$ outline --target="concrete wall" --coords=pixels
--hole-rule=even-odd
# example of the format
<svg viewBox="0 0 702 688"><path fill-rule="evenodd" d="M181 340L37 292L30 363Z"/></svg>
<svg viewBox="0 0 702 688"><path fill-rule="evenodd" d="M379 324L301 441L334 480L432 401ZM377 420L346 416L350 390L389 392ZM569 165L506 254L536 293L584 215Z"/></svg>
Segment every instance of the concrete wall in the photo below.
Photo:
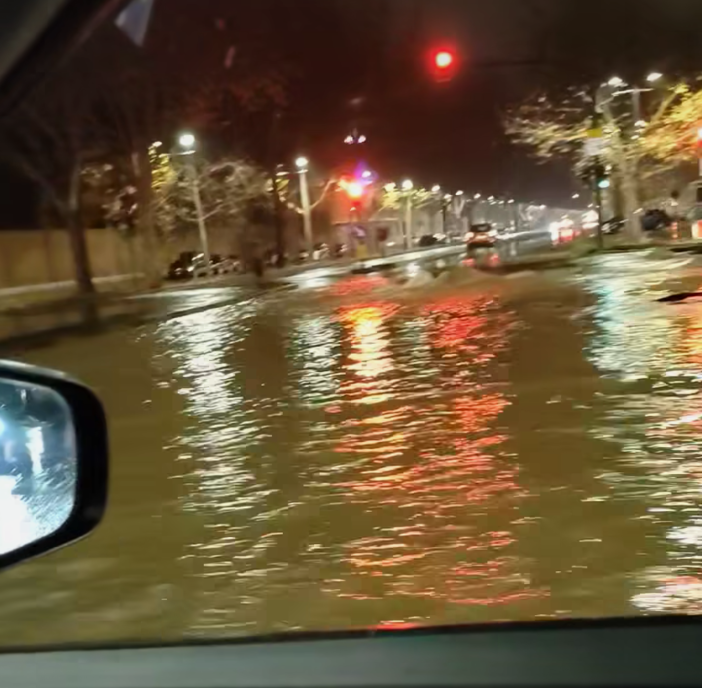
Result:
<svg viewBox="0 0 702 688"><path fill-rule="evenodd" d="M14 287L51 282L67 281L74 279L74 273L68 233L62 230L50 230L0 231L0 288ZM128 242L114 230L104 229L95 229L87 231L87 238L93 272L95 277L105 277L131 273L133 269Z"/></svg>

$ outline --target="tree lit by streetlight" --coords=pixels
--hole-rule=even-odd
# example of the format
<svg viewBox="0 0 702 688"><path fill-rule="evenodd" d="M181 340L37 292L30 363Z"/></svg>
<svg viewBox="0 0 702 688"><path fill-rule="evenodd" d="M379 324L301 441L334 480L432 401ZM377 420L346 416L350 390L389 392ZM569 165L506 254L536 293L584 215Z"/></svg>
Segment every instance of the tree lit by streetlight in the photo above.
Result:
<svg viewBox="0 0 702 688"><path fill-rule="evenodd" d="M187 132L182 134L179 138L179 144L183 149L190 150L194 149L196 142L196 137L191 133Z"/></svg>
<svg viewBox="0 0 702 688"><path fill-rule="evenodd" d="M408 179L407 179L402 182L402 189L405 191L411 191L414 187L412 180Z"/></svg>

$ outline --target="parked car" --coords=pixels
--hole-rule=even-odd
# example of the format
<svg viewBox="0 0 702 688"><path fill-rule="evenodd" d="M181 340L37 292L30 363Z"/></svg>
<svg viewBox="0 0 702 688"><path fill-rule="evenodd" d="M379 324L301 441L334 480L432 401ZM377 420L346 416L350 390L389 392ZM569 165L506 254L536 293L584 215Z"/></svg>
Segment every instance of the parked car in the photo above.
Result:
<svg viewBox="0 0 702 688"><path fill-rule="evenodd" d="M471 226L471 230L466 234L466 243L469 250L480 248L491 248L495 246L498 236L497 230L489 223L479 223Z"/></svg>
<svg viewBox="0 0 702 688"><path fill-rule="evenodd" d="M221 275L240 271L240 262L236 256L230 256L225 258L218 254L212 254L211 257L210 269L207 267L204 254L190 251L180 253L178 257L169 267L167 275L167 279L172 280L179 280L206 277L212 275Z"/></svg>
<svg viewBox="0 0 702 688"><path fill-rule="evenodd" d="M197 278L228 274L238 272L240 265L238 260L234 257L223 257L219 254L211 254L211 268L208 270L203 256L200 254L198 262L197 258L193 276Z"/></svg>
<svg viewBox="0 0 702 688"><path fill-rule="evenodd" d="M166 276L168 280L176 280L191 279L194 275L198 260L204 258L202 255L192 251L182 252L179 255L170 265Z"/></svg>

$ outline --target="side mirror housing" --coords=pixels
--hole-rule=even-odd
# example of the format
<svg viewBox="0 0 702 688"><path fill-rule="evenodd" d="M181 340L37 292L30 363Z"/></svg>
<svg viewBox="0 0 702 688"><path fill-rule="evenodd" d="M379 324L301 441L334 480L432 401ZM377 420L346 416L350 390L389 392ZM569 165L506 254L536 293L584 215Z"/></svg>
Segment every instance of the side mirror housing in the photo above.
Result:
<svg viewBox="0 0 702 688"><path fill-rule="evenodd" d="M88 388L62 374L18 363L0 362L0 570L75 542L94 530L102 518L106 507L108 479L108 446L106 420L101 402Z"/></svg>

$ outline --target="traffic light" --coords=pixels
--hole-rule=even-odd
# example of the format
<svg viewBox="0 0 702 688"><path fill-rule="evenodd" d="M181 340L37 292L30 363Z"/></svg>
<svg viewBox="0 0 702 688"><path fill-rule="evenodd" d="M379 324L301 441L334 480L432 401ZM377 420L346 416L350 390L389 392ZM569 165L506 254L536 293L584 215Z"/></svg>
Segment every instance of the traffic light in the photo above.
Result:
<svg viewBox="0 0 702 688"><path fill-rule="evenodd" d="M451 52L443 50L435 54L435 64L437 69L444 70L449 69L453 65L455 57Z"/></svg>
<svg viewBox="0 0 702 688"><path fill-rule="evenodd" d="M440 83L449 81L454 78L456 72L458 61L457 53L454 49L447 47L444 47L431 50L431 62L430 67L435 80Z"/></svg>
<svg viewBox="0 0 702 688"><path fill-rule="evenodd" d="M611 184L608 172L606 166L598 163L599 164L594 165L594 181L597 188L601 189L605 189L610 188Z"/></svg>

